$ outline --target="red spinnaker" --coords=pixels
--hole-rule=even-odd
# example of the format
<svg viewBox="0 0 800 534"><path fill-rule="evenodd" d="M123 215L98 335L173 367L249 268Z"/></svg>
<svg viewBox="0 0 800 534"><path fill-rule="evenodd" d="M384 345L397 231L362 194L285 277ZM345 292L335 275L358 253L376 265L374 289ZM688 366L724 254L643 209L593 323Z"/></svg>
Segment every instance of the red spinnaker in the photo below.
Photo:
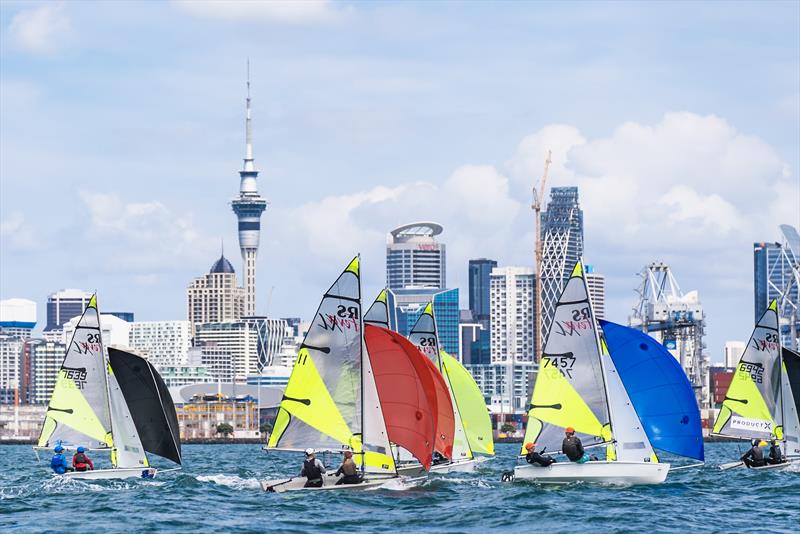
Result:
<svg viewBox="0 0 800 534"><path fill-rule="evenodd" d="M436 395L437 424L436 431L436 438L434 444L434 450L449 459L452 459L452 451L454 439L455 421L454 411L451 400L448 387L444 378L435 364L426 356L420 352L420 354L424 360L435 383Z"/></svg>
<svg viewBox="0 0 800 534"><path fill-rule="evenodd" d="M434 440L437 433L437 388L436 383L426 364L429 360L418 351L414 345L401 335L383 328L367 324L364 328L364 336L367 347L388 434L389 440L412 453L427 470L431 466L434 447ZM452 435L450 441L452 449Z"/></svg>

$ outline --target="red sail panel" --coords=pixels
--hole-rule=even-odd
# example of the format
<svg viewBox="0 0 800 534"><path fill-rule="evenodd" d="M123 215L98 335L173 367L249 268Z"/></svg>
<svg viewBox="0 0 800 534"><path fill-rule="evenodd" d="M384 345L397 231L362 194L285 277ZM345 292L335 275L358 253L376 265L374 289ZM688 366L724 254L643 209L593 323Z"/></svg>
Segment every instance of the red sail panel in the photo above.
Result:
<svg viewBox="0 0 800 534"><path fill-rule="evenodd" d="M437 425L436 430L436 438L434 444L434 450L447 458L452 458L452 451L454 439L455 425L455 420L454 411L451 400L448 387L444 378L434 363L425 355L419 352L424 361L435 384L436 394Z"/></svg>
<svg viewBox="0 0 800 534"><path fill-rule="evenodd" d="M437 386L426 364L429 360L420 353L413 344L397 333L367 323L364 327L364 337L370 359L389 440L412 453L427 470L431 467L437 424Z"/></svg>

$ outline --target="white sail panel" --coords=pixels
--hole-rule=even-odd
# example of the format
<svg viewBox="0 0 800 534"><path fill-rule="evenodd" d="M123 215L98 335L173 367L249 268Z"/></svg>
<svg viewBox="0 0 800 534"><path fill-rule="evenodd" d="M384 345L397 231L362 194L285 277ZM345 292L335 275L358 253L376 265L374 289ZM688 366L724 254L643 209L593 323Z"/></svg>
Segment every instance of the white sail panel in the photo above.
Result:
<svg viewBox="0 0 800 534"><path fill-rule="evenodd" d="M784 455L800 455L800 415L797 411L797 404L795 401L795 395L800 395L800 391L794 393L788 374L786 364L784 363L781 370L781 395L782 433L783 447Z"/></svg>
<svg viewBox="0 0 800 534"><path fill-rule="evenodd" d="M110 405L114 447L112 451L112 463L115 467L122 468L149 467L146 454L124 396L113 372L109 366L108 372Z"/></svg>
<svg viewBox="0 0 800 534"><path fill-rule="evenodd" d="M611 431L614 442L607 447L607 455L610 460L637 462L656 462L657 458L647 435L619 375L615 365L608 352L605 341L601 339L601 348L606 382L608 390L609 408L611 420Z"/></svg>
<svg viewBox="0 0 800 534"><path fill-rule="evenodd" d="M42 431L37 445L41 447L53 447L60 441L66 449L81 446L89 448L106 448L112 445L111 425L106 374L106 365L100 329L96 298L94 295L77 324L56 380L56 384L49 402Z"/></svg>

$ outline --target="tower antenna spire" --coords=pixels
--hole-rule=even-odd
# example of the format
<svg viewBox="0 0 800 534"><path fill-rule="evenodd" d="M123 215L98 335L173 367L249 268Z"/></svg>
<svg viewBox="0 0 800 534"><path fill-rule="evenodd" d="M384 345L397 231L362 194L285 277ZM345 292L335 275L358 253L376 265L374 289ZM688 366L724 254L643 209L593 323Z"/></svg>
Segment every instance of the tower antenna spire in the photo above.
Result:
<svg viewBox="0 0 800 534"><path fill-rule="evenodd" d="M249 58L247 58L247 73L246 86L247 90L246 103L246 153L244 161L244 171L252 172L255 171L253 152L252 135L251 101L250 90L250 65Z"/></svg>

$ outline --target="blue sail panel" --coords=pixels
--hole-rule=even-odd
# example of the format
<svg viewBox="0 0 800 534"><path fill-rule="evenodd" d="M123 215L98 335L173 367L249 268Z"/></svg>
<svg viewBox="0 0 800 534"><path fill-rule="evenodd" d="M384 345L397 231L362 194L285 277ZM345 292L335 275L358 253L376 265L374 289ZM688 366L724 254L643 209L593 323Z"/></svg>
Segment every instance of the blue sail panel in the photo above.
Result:
<svg viewBox="0 0 800 534"><path fill-rule="evenodd" d="M700 414L692 386L678 361L657 341L643 332L611 322L600 320L610 354L637 413L654 448L682 456L704 461L704 449Z"/></svg>

